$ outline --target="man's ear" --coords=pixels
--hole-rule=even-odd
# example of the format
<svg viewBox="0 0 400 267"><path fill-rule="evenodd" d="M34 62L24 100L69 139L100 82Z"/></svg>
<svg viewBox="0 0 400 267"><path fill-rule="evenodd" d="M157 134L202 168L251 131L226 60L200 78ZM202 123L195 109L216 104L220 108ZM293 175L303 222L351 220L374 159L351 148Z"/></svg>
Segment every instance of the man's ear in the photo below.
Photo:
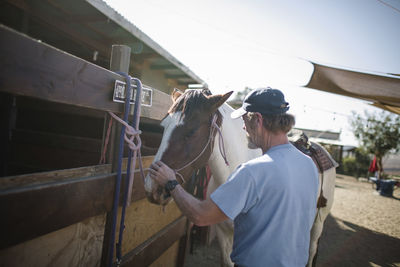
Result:
<svg viewBox="0 0 400 267"><path fill-rule="evenodd" d="M262 114L261 114L257 112L256 115L257 113L257 121L256 119L257 125L261 125L262 127L263 122L263 118Z"/></svg>
<svg viewBox="0 0 400 267"><path fill-rule="evenodd" d="M230 97L233 92L234 91L231 91L225 94L220 94L208 96L209 102L211 106L210 110L213 112L217 109Z"/></svg>
<svg viewBox="0 0 400 267"><path fill-rule="evenodd" d="M175 102L177 98L179 98L183 93L183 92L176 88L175 87L171 95L171 97L172 101Z"/></svg>

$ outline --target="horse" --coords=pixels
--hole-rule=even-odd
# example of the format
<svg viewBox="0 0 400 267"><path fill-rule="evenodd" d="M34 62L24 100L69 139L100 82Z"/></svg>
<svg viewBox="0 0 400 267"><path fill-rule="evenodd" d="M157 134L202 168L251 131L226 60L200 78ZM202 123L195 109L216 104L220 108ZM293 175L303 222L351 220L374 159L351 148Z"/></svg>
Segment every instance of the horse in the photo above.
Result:
<svg viewBox="0 0 400 267"><path fill-rule="evenodd" d="M208 89L202 90L191 89L183 92L175 90L171 96L173 103L166 116L160 124L165 128L159 149L154 158L154 162L161 160L176 172L178 180L183 184L187 183L193 172L208 163L212 176L207 189L207 197L220 185L224 183L231 173L241 164L262 154L261 149L248 149L247 140L242 121L237 119L231 119L230 115L233 109L225 102L232 93L212 95ZM319 174L320 183L319 196L323 193L326 200L325 206L319 208L311 231L308 267L312 265L316 255L319 238L322 232L323 224L332 206L336 173L335 166ZM233 222L228 220L211 227L216 234L221 251L222 260L221 266L233 266L230 256L233 242ZM145 179L145 189L147 197L150 202L162 205L166 205L172 198L165 193L163 188L159 186L147 175ZM215 137L218 132L226 141L226 150L223 149L223 140L215 141ZM322 149L320 145L314 144Z"/></svg>

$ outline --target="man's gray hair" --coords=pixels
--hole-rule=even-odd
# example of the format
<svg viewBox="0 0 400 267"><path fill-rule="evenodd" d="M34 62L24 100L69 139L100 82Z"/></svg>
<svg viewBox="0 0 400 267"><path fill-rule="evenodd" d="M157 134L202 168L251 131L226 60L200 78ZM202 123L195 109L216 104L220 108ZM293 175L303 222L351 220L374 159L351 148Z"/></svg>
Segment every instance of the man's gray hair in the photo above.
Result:
<svg viewBox="0 0 400 267"><path fill-rule="evenodd" d="M262 114L264 128L272 132L276 133L282 131L280 132L288 133L292 128L295 124L295 118L293 115L286 113L282 113L284 114L273 114L269 115L265 114ZM254 112L248 112L247 115L251 122L255 116L254 117Z"/></svg>

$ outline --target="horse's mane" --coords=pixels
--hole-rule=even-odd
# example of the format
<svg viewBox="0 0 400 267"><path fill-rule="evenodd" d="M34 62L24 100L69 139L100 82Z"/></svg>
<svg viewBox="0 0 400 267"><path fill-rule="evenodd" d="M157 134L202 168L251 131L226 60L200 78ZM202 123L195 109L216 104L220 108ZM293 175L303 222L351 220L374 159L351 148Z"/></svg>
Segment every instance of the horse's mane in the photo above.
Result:
<svg viewBox="0 0 400 267"><path fill-rule="evenodd" d="M200 89L188 89L180 96L179 96L175 103L171 107L168 111L168 113L174 113L180 111L181 113L181 119L186 120L190 120L195 114L199 112L199 107L206 108L207 96L212 94L208 89L198 90ZM222 122L222 116L219 111L217 111L218 117L217 124L220 126ZM200 112L204 112L204 110L200 110Z"/></svg>

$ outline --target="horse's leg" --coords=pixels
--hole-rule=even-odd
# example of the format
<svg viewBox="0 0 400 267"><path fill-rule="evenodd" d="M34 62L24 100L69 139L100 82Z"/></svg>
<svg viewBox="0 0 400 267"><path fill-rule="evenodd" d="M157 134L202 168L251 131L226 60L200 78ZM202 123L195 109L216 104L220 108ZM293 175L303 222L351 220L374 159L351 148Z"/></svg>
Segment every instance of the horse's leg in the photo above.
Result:
<svg viewBox="0 0 400 267"><path fill-rule="evenodd" d="M319 240L321 239L318 239L317 245L317 249L312 262L312 267L316 267L317 257L318 259L319 244Z"/></svg>
<svg viewBox="0 0 400 267"><path fill-rule="evenodd" d="M322 217L320 217L320 214L317 214L313 225L311 230L310 237L309 257L307 265L308 267L312 267L313 261L317 251L318 247L318 241L321 234L322 233L323 225Z"/></svg>
<svg viewBox="0 0 400 267"><path fill-rule="evenodd" d="M218 242L220 247L221 255L221 266L224 267L233 267L234 265L230 258L230 255L232 251L233 239L233 222L229 221L225 221L216 225L216 231Z"/></svg>
<svg viewBox="0 0 400 267"><path fill-rule="evenodd" d="M207 199L210 198L211 193L215 191L215 190L218 186L216 183L213 175L212 174L208 183L206 193L206 197ZM209 231L207 241L207 242L209 246L214 239L216 235L216 225L210 225L209 227Z"/></svg>
<svg viewBox="0 0 400 267"><path fill-rule="evenodd" d="M233 263L230 259L230 255L232 250L233 240L233 223L228 221L210 226L210 233L209 244L214 237L214 233L217 237L218 243L220 248L221 256L221 267L233 267ZM209 182L207 189L207 198L209 198L211 194L220 184L214 178L214 176L212 176Z"/></svg>
<svg viewBox="0 0 400 267"><path fill-rule="evenodd" d="M309 267L313 266L313 261L316 256L317 251L318 247L318 242L320 237L322 233L324 222L330 211L333 203L336 174L335 167L325 171L324 174L323 191L324 195L327 200L327 206L319 209L313 224L310 234L309 260L307 266ZM321 174L319 178L321 179Z"/></svg>

